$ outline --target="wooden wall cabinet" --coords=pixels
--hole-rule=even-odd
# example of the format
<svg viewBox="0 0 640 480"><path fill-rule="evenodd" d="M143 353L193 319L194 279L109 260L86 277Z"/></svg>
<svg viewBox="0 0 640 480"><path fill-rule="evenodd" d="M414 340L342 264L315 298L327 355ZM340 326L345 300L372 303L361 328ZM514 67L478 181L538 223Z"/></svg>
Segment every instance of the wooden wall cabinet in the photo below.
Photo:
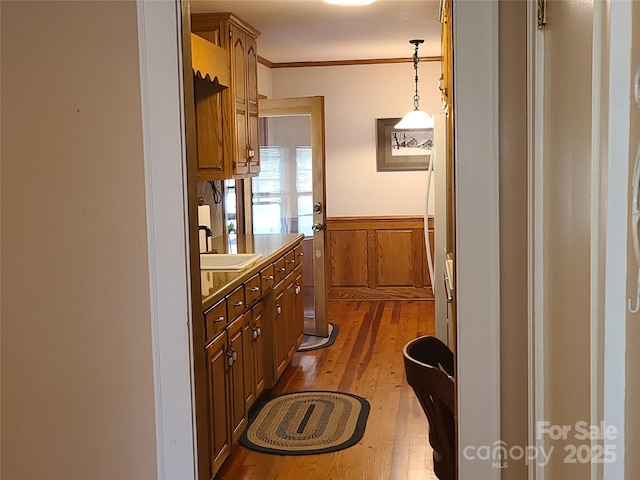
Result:
<svg viewBox="0 0 640 480"><path fill-rule="evenodd" d="M205 85L201 79L194 79L194 92L196 107L196 127L198 139L198 175L200 179L215 180L234 178L245 178L257 175L260 170L258 127L257 39L259 32L238 17L230 13L208 13L204 14L193 14L191 18L192 32L214 44L228 51L231 76L230 87L216 92L212 85Z"/></svg>

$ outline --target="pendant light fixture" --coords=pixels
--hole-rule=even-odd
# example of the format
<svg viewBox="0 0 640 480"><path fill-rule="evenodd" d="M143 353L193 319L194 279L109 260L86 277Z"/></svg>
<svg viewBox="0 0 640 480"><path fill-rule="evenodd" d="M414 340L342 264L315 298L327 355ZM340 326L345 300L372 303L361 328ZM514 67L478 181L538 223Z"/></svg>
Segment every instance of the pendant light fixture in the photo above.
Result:
<svg viewBox="0 0 640 480"><path fill-rule="evenodd" d="M418 78L418 61L419 63L418 49L420 44L424 43L424 40L420 39L415 39L408 42L416 47L413 58L413 62L415 71L415 82L414 109L406 114L395 126L396 129L424 129L433 128L434 124L434 120L432 116L419 109Z"/></svg>
<svg viewBox="0 0 640 480"><path fill-rule="evenodd" d="M374 0L324 0L325 3L337 5L354 6L364 5L368 5L376 1Z"/></svg>

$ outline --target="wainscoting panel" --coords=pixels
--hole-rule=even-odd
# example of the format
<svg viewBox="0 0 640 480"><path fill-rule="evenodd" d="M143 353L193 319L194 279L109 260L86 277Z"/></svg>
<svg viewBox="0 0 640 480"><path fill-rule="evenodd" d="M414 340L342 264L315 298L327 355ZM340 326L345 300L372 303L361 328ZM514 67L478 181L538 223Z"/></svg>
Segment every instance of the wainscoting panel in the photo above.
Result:
<svg viewBox="0 0 640 480"><path fill-rule="evenodd" d="M332 253L330 257L330 285L340 287L366 287L369 281L368 268L368 236L366 230L352 230L350 231L341 231L329 232L329 248Z"/></svg>
<svg viewBox="0 0 640 480"><path fill-rule="evenodd" d="M422 217L335 217L327 218L327 253L330 260L329 299L434 299L430 280L427 270L424 237L424 222ZM433 219L429 218L429 233L433 252Z"/></svg>

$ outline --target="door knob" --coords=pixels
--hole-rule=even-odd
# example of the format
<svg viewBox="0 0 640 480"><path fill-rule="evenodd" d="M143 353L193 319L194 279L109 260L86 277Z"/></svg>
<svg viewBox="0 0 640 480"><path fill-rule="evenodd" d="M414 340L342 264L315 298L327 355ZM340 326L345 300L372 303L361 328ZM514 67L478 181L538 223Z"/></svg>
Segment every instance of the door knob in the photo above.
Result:
<svg viewBox="0 0 640 480"><path fill-rule="evenodd" d="M326 228L326 225L318 223L312 225L312 229L314 232L318 232Z"/></svg>

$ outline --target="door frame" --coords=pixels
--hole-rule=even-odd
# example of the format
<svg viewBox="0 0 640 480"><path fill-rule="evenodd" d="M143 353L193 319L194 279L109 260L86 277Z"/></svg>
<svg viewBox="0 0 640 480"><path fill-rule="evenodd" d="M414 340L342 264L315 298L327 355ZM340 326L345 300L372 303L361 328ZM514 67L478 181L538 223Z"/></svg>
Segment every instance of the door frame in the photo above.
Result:
<svg viewBox="0 0 640 480"><path fill-rule="evenodd" d="M182 2L152 2L137 0L140 50L141 85L142 91L163 89L163 95L149 95L143 103L145 147L145 173L147 177L147 218L159 221L149 225L150 289L157 294L151 296L154 370L154 394L156 405L157 452L158 478L196 478L193 388L191 329L191 307L189 298L183 298L191 289L187 264L187 216L185 130L182 90L170 84L158 83L158 79L182 79L181 13ZM491 85L497 78L497 5L493 2L454 2L456 63L456 132L470 132L480 126L479 133L472 139L463 134L456 141L456 168L477 161L477 151L486 151L492 168L471 180L467 174L457 184L457 227L469 228L466 223L473 214L486 220L474 234L482 233L482 245L489 247L484 255L472 258L479 249L476 241L458 244L458 259L470 257L471 263L456 265L460 333L457 393L462 402L458 410L465 423L459 430L459 459L462 445L469 444L482 432L484 441L499 433L499 312L495 311L499 286L499 259L497 229L498 221L496 160L497 156L497 95ZM162 194L177 201L180 208L161 212L153 202ZM472 478L479 477L472 463L461 461L460 473ZM156 270L159 260L177 259L182 264ZM170 181L177 190L169 196L156 176ZM474 381L489 376L486 385L474 393ZM476 285L482 286L491 293L485 297L472 293ZM165 309L163 301L174 302L175 316ZM499 469L492 469L485 478L499 478ZM486 346L492 348L488 366L483 350ZM178 58L167 63L167 53ZM482 121L473 125L478 115L482 115ZM476 342L473 338L474 330L480 334ZM150 115L160 107L161 115ZM485 218L489 206L492 216ZM163 70L161 75L154 72L156 68ZM460 191L468 182L469 190ZM488 195L490 203L482 205ZM176 118L183 124L175 125ZM490 427L483 432L482 425Z"/></svg>
<svg viewBox="0 0 640 480"><path fill-rule="evenodd" d="M182 74L181 1L158 2L136 0L137 13L139 56L148 246L151 345L156 427L157 479L196 478L195 436L192 370L192 307L190 296L189 239L187 218L185 126Z"/></svg>
<svg viewBox="0 0 640 480"><path fill-rule="evenodd" d="M499 121L498 2L481 0L452 2L453 40L453 96L455 103L454 174L455 196L455 283L457 315L457 365L456 380L457 390L458 470L459 478L480 478L488 480L498 480L502 474L492 461L473 458L472 452L479 447L493 447L501 438L500 371L500 245L499 222Z"/></svg>
<svg viewBox="0 0 640 480"><path fill-rule="evenodd" d="M325 226L321 230L314 232L313 239L314 260L322 258L322 268L314 268L314 285L315 331L309 331L305 330L305 334L311 334L325 337L329 335L327 313L328 285L329 266L326 251L326 212L325 133L324 96L318 96L305 97L272 99L259 99L259 117L271 116L311 115L311 123L313 202L321 202L322 208L320 213L314 213L314 223Z"/></svg>

